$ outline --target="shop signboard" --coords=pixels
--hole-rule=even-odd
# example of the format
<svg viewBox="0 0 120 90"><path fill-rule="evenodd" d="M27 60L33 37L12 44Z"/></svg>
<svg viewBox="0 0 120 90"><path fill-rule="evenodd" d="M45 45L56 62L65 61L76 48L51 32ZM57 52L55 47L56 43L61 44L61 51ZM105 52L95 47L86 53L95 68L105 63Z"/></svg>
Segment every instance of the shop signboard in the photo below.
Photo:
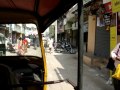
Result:
<svg viewBox="0 0 120 90"><path fill-rule="evenodd" d="M112 9L111 2L108 2L104 4L105 9L105 13L111 13L112 11Z"/></svg>
<svg viewBox="0 0 120 90"><path fill-rule="evenodd" d="M112 12L115 13L120 11L120 0L112 0Z"/></svg>
<svg viewBox="0 0 120 90"><path fill-rule="evenodd" d="M107 13L103 15L104 17L105 25L110 25L111 17L109 13Z"/></svg>
<svg viewBox="0 0 120 90"><path fill-rule="evenodd" d="M116 46L117 42L117 37L116 26L112 26L114 27L110 27L110 51Z"/></svg>
<svg viewBox="0 0 120 90"><path fill-rule="evenodd" d="M109 13L107 13L103 15L104 17L104 21L106 29L106 30L110 30L111 18L111 14Z"/></svg>

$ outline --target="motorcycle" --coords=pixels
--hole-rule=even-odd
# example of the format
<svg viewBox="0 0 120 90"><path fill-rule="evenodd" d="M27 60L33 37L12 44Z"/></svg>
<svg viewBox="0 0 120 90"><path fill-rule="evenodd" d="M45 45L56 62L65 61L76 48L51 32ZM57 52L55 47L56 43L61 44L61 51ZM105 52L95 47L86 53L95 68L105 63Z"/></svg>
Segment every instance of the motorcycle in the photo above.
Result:
<svg viewBox="0 0 120 90"><path fill-rule="evenodd" d="M15 47L15 45L12 45L9 41L7 44L7 50L10 52L15 53L16 52Z"/></svg>
<svg viewBox="0 0 120 90"><path fill-rule="evenodd" d="M75 49L73 49L72 45L68 42L64 41L64 43L63 41L61 46L63 50L63 51L71 54L75 54L76 53Z"/></svg>

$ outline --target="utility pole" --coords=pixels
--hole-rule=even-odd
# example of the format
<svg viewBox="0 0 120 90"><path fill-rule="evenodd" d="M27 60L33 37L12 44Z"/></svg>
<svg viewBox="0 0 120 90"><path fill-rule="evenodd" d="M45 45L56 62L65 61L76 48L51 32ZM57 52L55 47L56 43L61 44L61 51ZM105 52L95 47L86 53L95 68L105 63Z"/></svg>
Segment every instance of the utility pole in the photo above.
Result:
<svg viewBox="0 0 120 90"><path fill-rule="evenodd" d="M78 4L78 43L79 41L78 48L78 75L77 86L76 90L83 90L83 34L84 36L83 31L83 0L81 0Z"/></svg>
<svg viewBox="0 0 120 90"><path fill-rule="evenodd" d="M11 44L12 42L12 31L13 27L12 29L12 24L9 24L9 40Z"/></svg>

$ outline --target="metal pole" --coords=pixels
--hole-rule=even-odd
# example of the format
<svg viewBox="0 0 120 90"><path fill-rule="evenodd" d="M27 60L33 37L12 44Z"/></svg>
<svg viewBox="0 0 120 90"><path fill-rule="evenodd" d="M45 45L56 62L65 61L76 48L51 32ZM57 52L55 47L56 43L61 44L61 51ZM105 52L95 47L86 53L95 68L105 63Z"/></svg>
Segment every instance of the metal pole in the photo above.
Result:
<svg viewBox="0 0 120 90"><path fill-rule="evenodd" d="M55 43L57 43L57 19L55 22Z"/></svg>
<svg viewBox="0 0 120 90"><path fill-rule="evenodd" d="M82 28L83 24L83 9L82 11L83 5L83 0L81 0L78 4L78 43L79 41L78 46L78 75L77 86L77 90L82 90L83 84L83 26Z"/></svg>
<svg viewBox="0 0 120 90"><path fill-rule="evenodd" d="M9 40L11 44L12 42L12 24L9 24Z"/></svg>

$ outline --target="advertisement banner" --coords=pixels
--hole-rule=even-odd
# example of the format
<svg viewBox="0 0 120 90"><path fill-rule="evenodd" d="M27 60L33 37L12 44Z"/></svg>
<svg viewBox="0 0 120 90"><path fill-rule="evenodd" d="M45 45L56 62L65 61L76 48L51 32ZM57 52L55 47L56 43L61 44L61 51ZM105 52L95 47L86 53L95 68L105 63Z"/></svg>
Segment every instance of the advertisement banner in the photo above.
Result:
<svg viewBox="0 0 120 90"><path fill-rule="evenodd" d="M110 27L110 51L116 46L117 42L117 35L116 26L112 27Z"/></svg>
<svg viewBox="0 0 120 90"><path fill-rule="evenodd" d="M112 0L112 12L115 13L120 11L120 0Z"/></svg>

